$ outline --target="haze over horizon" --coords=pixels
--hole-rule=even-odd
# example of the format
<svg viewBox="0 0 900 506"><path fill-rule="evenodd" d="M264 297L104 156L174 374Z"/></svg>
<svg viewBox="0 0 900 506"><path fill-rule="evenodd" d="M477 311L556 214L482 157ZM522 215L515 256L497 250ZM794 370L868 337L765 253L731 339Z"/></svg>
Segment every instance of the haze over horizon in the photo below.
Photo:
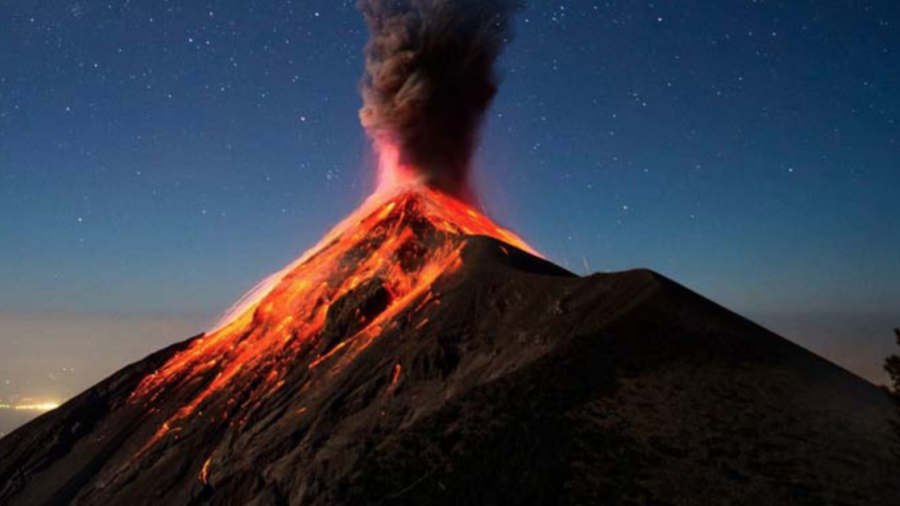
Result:
<svg viewBox="0 0 900 506"><path fill-rule="evenodd" d="M41 402L63 402L85 390L124 366L137 361L164 347L197 334L209 325L217 315L124 315L112 316L82 315L9 315L0 313L0 354L4 365L0 379L0 403L19 403L22 398L31 398ZM882 367L885 356L896 351L892 332L883 330L900 321L899 312L894 314L749 314L745 316L878 385L888 383ZM39 415L40 411L15 412L0 409L0 437Z"/></svg>

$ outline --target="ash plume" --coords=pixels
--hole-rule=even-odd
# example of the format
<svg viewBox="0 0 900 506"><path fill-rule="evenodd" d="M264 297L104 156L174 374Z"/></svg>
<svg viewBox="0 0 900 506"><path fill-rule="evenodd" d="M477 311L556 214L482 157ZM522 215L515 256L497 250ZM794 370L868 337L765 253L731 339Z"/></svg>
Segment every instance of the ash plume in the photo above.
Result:
<svg viewBox="0 0 900 506"><path fill-rule="evenodd" d="M391 146L399 152L399 162L431 186L461 198L469 198L468 172L484 115L497 91L499 83L493 66L511 37L511 17L522 6L518 0L360 0L357 5L365 18L371 35L365 51L366 65L361 88L363 107L360 112L361 121L379 151Z"/></svg>

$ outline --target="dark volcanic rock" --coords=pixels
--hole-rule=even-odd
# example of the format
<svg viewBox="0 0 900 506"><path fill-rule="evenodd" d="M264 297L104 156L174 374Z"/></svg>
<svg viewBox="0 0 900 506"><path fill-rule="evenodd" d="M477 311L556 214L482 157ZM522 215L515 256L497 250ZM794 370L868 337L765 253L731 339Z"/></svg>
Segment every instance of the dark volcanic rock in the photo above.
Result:
<svg viewBox="0 0 900 506"><path fill-rule="evenodd" d="M376 504L555 504L764 505L799 504L900 505L898 462L890 451L892 404L880 390L840 368L648 270L578 278L550 264L486 238L470 238L464 250L462 268L434 285L440 300L414 315L408 312L336 375L321 374L299 359L286 385L310 384L309 388L282 388L241 424L189 431L167 441L151 459L132 460L156 428L142 406L125 402L137 383L180 348L166 350L128 368L69 403L0 440L0 505L80 504L110 506L205 504L289 505ZM389 301L377 282L348 294L346 302L332 308L322 342L331 347L354 332L354 320L379 313ZM209 458L205 483L200 473Z"/></svg>
<svg viewBox="0 0 900 506"><path fill-rule="evenodd" d="M339 344L342 339L352 336L364 327L366 323L374 319L386 309L391 302L392 296L381 278L374 278L365 282L336 301L328 310L325 324L322 332L323 354L330 351Z"/></svg>

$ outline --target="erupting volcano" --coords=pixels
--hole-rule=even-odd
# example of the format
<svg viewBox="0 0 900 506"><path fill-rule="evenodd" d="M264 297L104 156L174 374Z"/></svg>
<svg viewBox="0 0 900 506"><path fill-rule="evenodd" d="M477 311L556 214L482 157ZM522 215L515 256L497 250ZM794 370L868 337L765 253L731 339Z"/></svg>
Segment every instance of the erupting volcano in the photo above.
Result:
<svg viewBox="0 0 900 506"><path fill-rule="evenodd" d="M307 253L249 293L213 330L159 352L127 368L0 441L0 505L239 504L243 505L424 504L900 504L896 456L890 452L892 403L874 386L651 271L640 270L581 278L545 260L523 240L478 211L468 174L483 116L497 90L493 65L509 38L510 18L519 4L504 0L361 0L360 6L370 30L360 116L378 154L379 182L374 194Z"/></svg>
<svg viewBox="0 0 900 506"><path fill-rule="evenodd" d="M157 401L169 402L176 390L199 380L204 386L186 400L185 404L167 420L139 455L173 431L179 431L193 419L206 424L210 418L226 424L244 423L253 410L279 389L285 388L287 375L298 362L307 359L309 368L329 369L328 374L335 374L388 328L402 325L426 326L428 306L440 304L440 294L432 290L435 279L452 273L462 265L461 251L466 236L486 236L526 251L532 251L523 241L462 202L423 185L375 195L293 265L251 294L252 300L240 306L221 328L199 339L141 382L131 399L155 410ZM402 373L398 363L394 380ZM202 416L196 416L199 408L204 407ZM215 394L217 401L205 402Z"/></svg>
<svg viewBox="0 0 900 506"><path fill-rule="evenodd" d="M379 155L377 191L360 207L292 265L260 285L229 313L213 333L201 337L141 382L131 400L157 412L156 404L187 384L200 383L204 386L185 400L183 406L168 417L137 457L141 456L163 438L183 430L185 425L212 418L220 423L241 424L267 398L286 385L287 374L299 361L310 360L309 368L325 368L336 374L388 328L401 324L399 317L420 327L429 322L420 315L431 304L440 304L440 296L431 289L436 279L459 269L464 237L486 236L535 255L534 251L513 233L500 227L469 205L475 199L469 183L469 165L483 115L496 93L495 62L508 38L509 18L518 5L508 0L470 2L365 0L359 3L372 35L366 50L366 74L362 83L363 107L359 115ZM399 363L393 375L396 382L402 373Z"/></svg>

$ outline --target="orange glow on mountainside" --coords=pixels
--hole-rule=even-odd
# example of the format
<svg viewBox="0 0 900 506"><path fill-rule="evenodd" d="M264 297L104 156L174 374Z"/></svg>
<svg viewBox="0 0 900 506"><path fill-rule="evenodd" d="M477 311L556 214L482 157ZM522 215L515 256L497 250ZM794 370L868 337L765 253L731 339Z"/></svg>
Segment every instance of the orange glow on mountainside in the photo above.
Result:
<svg viewBox="0 0 900 506"><path fill-rule="evenodd" d="M311 369L324 367L337 371L367 347L405 308L417 312L440 297L430 289L435 280L460 268L463 238L474 235L488 236L534 254L534 250L512 232L502 228L469 205L424 185L400 184L396 179L385 185L319 243L285 269L271 277L246 297L214 331L197 339L153 373L144 378L131 397L131 402L145 404L152 414L159 400L177 393L180 387L200 384L174 414L167 414L159 429L137 456L141 456L161 440L197 419L227 420L231 423L242 423L241 416L285 385L285 376L294 361L307 360ZM384 290L385 307L369 321L360 315L358 324L334 346L321 345L330 308L343 297L375 280ZM390 372L392 389L400 378L400 365ZM226 403L212 401L212 397L229 399ZM422 317L416 329L428 323Z"/></svg>

